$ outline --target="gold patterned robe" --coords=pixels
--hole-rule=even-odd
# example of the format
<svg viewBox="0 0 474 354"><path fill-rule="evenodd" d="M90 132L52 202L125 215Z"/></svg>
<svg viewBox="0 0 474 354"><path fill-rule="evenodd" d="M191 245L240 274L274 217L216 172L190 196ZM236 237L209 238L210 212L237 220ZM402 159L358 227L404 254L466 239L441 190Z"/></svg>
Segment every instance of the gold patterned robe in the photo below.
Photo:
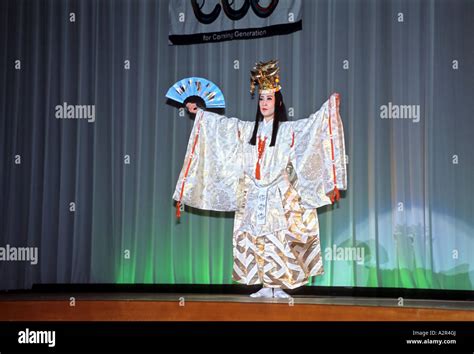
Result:
<svg viewBox="0 0 474 354"><path fill-rule="evenodd" d="M178 203L205 210L224 211L235 211L233 238L233 280L246 284L263 284L268 287L276 287L293 289L307 283L310 277L324 273L320 244L317 208L334 202L327 194L335 190L345 190L347 186L344 137L342 122L339 113L339 95L335 93L309 118L280 123L275 146L269 147L271 138L267 139L264 151L260 161L261 179L256 179L257 147L249 144L255 123L227 117L198 109L188 145L184 165L179 177L173 197Z"/></svg>

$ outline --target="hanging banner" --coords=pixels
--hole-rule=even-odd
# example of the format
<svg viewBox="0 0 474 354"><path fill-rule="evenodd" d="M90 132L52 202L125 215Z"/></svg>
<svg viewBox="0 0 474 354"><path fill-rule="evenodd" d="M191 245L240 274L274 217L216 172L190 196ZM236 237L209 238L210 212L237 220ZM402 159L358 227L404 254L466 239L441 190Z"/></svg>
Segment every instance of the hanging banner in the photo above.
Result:
<svg viewBox="0 0 474 354"><path fill-rule="evenodd" d="M301 10L301 0L181 0L169 1L169 45L178 45L217 42L242 39L249 39L288 34L302 29Z"/></svg>

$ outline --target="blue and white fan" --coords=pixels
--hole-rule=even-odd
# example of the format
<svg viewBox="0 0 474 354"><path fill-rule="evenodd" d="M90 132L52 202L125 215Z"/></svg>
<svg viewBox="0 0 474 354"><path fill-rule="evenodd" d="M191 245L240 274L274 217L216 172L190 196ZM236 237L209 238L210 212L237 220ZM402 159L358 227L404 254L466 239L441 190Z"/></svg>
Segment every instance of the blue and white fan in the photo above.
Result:
<svg viewBox="0 0 474 354"><path fill-rule="evenodd" d="M166 93L166 97L180 103L184 103L187 98L194 96L200 97L204 102L207 108L225 108L225 101L223 93L217 85L207 79L198 77L188 77L190 78L185 78L175 83Z"/></svg>

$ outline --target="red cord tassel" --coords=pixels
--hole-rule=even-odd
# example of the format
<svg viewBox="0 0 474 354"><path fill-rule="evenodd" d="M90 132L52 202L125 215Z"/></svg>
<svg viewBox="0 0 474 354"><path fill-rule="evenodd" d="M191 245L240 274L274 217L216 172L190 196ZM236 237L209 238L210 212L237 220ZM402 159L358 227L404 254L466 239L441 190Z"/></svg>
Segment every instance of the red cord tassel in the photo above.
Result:
<svg viewBox="0 0 474 354"><path fill-rule="evenodd" d="M337 201L339 201L340 197L340 193L337 187L335 187L332 194L331 195L331 202L333 203Z"/></svg>
<svg viewBox="0 0 474 354"><path fill-rule="evenodd" d="M176 217L178 221L179 221L179 220L181 216L181 203L178 201L176 204Z"/></svg>
<svg viewBox="0 0 474 354"><path fill-rule="evenodd" d="M339 191L337 187L336 168L334 163L335 159L334 145L333 141L332 132L331 118L337 119L337 111L339 107L339 93L334 93L330 98L329 102L330 106L329 105L330 113L328 118L329 128L329 133L331 137L330 142L331 140L331 158L333 162L333 175L334 189L330 199L332 203L339 201L340 197Z"/></svg>
<svg viewBox="0 0 474 354"><path fill-rule="evenodd" d="M261 139L259 136L258 147L258 159L257 159L255 175L257 180L261 180L260 161L261 160L265 147L265 143L267 138Z"/></svg>
<svg viewBox="0 0 474 354"><path fill-rule="evenodd" d="M258 160L257 159L256 170L256 179L259 180L261 179L260 170L260 164Z"/></svg>

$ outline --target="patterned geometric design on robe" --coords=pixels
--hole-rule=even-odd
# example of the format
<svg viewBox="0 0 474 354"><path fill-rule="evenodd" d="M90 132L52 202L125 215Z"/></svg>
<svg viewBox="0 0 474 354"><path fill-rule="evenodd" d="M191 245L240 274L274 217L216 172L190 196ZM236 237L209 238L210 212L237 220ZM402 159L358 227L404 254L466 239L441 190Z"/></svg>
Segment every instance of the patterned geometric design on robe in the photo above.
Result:
<svg viewBox="0 0 474 354"><path fill-rule="evenodd" d="M291 127L295 134L295 145L291 158L291 162L298 177L298 183L294 186L302 199L303 205L307 208L317 208L333 203L327 195L337 187L338 190L347 190L347 173L345 159L345 153L344 134L342 122L339 112L339 94L333 93L319 110L308 118L291 122ZM331 133L329 127L329 122L331 122Z"/></svg>
<svg viewBox="0 0 474 354"><path fill-rule="evenodd" d="M253 126L253 122L245 122L234 118L230 118L202 110L198 110L188 144L183 166L173 195L173 199L185 205L204 210L225 211L233 211L237 209L237 197L240 178L243 176L243 164L242 141L239 137L239 133L246 134ZM197 144L193 145L197 136Z"/></svg>
<svg viewBox="0 0 474 354"><path fill-rule="evenodd" d="M233 280L247 285L262 284L268 287L277 287L285 289L293 289L308 283L309 277L324 274L319 235L319 224L316 209L305 209L301 206L300 199L296 191L292 186L288 184L288 189L284 195L283 202L286 217L289 225L288 230L279 231L261 236L254 236L247 232L235 231L233 240L234 250ZM239 213L236 213L236 224L238 224Z"/></svg>

